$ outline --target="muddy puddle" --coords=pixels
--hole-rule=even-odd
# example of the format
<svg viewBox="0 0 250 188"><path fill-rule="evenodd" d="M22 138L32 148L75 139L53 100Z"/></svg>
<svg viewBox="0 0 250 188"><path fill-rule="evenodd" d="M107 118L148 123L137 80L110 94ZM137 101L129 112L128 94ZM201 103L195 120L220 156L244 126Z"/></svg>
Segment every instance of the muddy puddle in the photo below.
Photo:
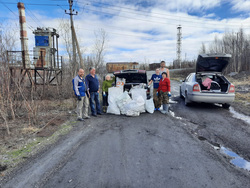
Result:
<svg viewBox="0 0 250 188"><path fill-rule="evenodd" d="M244 169L250 172L250 162L241 157L237 154L229 149L224 147L221 147L220 150L220 152L226 155L231 158L230 163L237 167Z"/></svg>
<svg viewBox="0 0 250 188"><path fill-rule="evenodd" d="M239 113L234 110L234 108L230 107L229 112L230 110L230 112L233 116L233 117L244 121L249 124L250 124L250 117L246 115Z"/></svg>
<svg viewBox="0 0 250 188"><path fill-rule="evenodd" d="M208 141L208 142L214 149L219 151L222 154L226 156L230 159L230 163L239 168L246 170L250 172L250 162L245 159L237 154L238 153L233 152L232 150L220 145L220 144L209 141L204 137L202 136L198 136L198 139L201 141Z"/></svg>

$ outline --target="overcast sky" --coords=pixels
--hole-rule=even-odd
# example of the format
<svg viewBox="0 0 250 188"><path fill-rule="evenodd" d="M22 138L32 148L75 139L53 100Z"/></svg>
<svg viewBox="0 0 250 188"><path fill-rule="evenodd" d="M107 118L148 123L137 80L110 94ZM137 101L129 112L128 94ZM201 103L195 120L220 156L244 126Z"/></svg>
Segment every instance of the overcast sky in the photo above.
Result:
<svg viewBox="0 0 250 188"><path fill-rule="evenodd" d="M250 21L249 16L250 4L250 0L148 0L120 0L116 1L112 0L74 0L74 9L78 11L78 15L74 16L74 20L77 34L82 49L85 49L85 55L91 54L95 39L94 32L99 30L104 29L108 35L108 40L105 58L106 62L128 61L147 62L151 63L163 60L171 63L176 57L176 50L177 28L178 24L182 26L182 59L192 60L196 58L203 41L207 45L213 41L215 34L220 38L225 31L230 32L236 32L241 26L247 34L250 34ZM22 0L26 8L26 17L28 25L29 48L32 50L34 46L34 36L31 31L38 27L52 27L58 29L61 19L69 21L69 15L65 14L64 10L68 8L68 0L45 0L41 1L29 0ZM18 17L17 0L0 0L0 23L2 23L2 31L4 33L6 25L8 29L12 28L18 30ZM63 38L59 38L60 53L62 56L65 52ZM20 34L17 32L17 40Z"/></svg>

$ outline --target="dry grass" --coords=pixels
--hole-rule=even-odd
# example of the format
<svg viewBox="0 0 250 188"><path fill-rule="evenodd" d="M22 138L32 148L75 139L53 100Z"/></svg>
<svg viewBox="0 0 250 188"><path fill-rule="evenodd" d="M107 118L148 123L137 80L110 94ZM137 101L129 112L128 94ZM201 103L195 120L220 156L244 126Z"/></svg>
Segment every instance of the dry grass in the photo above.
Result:
<svg viewBox="0 0 250 188"><path fill-rule="evenodd" d="M250 76L245 76L247 77L244 77L240 79L235 79L231 77L227 77L230 82L232 82L235 86L239 85L237 86L242 85L246 85L250 84Z"/></svg>
<svg viewBox="0 0 250 188"><path fill-rule="evenodd" d="M39 128L31 126L29 127L25 127L21 130L22 132L22 134L31 134L36 132L40 129Z"/></svg>
<svg viewBox="0 0 250 188"><path fill-rule="evenodd" d="M236 101L240 101L244 103L250 103L250 93L237 93L236 91L236 95L235 99Z"/></svg>

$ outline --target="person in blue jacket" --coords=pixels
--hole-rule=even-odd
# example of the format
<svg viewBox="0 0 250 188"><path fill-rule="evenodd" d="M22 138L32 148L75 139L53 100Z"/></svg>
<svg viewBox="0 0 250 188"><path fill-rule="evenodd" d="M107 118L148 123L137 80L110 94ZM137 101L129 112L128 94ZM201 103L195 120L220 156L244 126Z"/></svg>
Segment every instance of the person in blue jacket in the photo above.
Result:
<svg viewBox="0 0 250 188"><path fill-rule="evenodd" d="M161 104L158 100L157 92L159 85L160 80L162 79L162 75L160 74L160 70L158 67L155 71L156 73L152 75L152 76L148 85L150 86L153 82L153 98L155 109L155 110L159 111L160 109Z"/></svg>
<svg viewBox="0 0 250 188"><path fill-rule="evenodd" d="M89 100L87 96L87 85L83 76L84 76L84 71L83 69L79 69L78 74L72 81L73 85L73 89L76 97L77 97L77 120L80 121L84 121L83 117L83 115L85 119L90 118L88 115Z"/></svg>
<svg viewBox="0 0 250 188"><path fill-rule="evenodd" d="M88 90L90 94L90 104L92 116L93 116L102 115L101 110L99 98L99 92L100 86L98 78L96 75L96 71L94 67L91 67L89 70L90 74L87 75L85 79L86 79L87 87L88 85Z"/></svg>

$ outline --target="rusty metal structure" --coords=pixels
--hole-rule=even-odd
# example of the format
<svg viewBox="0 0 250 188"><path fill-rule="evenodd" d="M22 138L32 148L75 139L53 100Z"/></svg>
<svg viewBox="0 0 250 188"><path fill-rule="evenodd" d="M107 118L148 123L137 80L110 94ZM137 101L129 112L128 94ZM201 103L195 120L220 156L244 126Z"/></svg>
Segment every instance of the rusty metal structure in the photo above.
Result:
<svg viewBox="0 0 250 188"><path fill-rule="evenodd" d="M129 69L139 69L139 63L137 62L110 62L106 64L106 70L110 73L117 71Z"/></svg>
<svg viewBox="0 0 250 188"><path fill-rule="evenodd" d="M7 54L10 72L12 80L12 84L18 82L19 84L24 83L25 80L29 80L31 85L37 88L38 84L43 86L43 94L46 85L62 85L62 58L59 58L58 44L58 40L59 36L56 31L56 29L50 28L38 28L33 32L35 36L35 46L33 49L33 59L31 54L30 56L28 45L28 40L25 13L25 8L23 3L19 2L17 6L19 11L20 36L21 44L21 51L7 51Z"/></svg>

